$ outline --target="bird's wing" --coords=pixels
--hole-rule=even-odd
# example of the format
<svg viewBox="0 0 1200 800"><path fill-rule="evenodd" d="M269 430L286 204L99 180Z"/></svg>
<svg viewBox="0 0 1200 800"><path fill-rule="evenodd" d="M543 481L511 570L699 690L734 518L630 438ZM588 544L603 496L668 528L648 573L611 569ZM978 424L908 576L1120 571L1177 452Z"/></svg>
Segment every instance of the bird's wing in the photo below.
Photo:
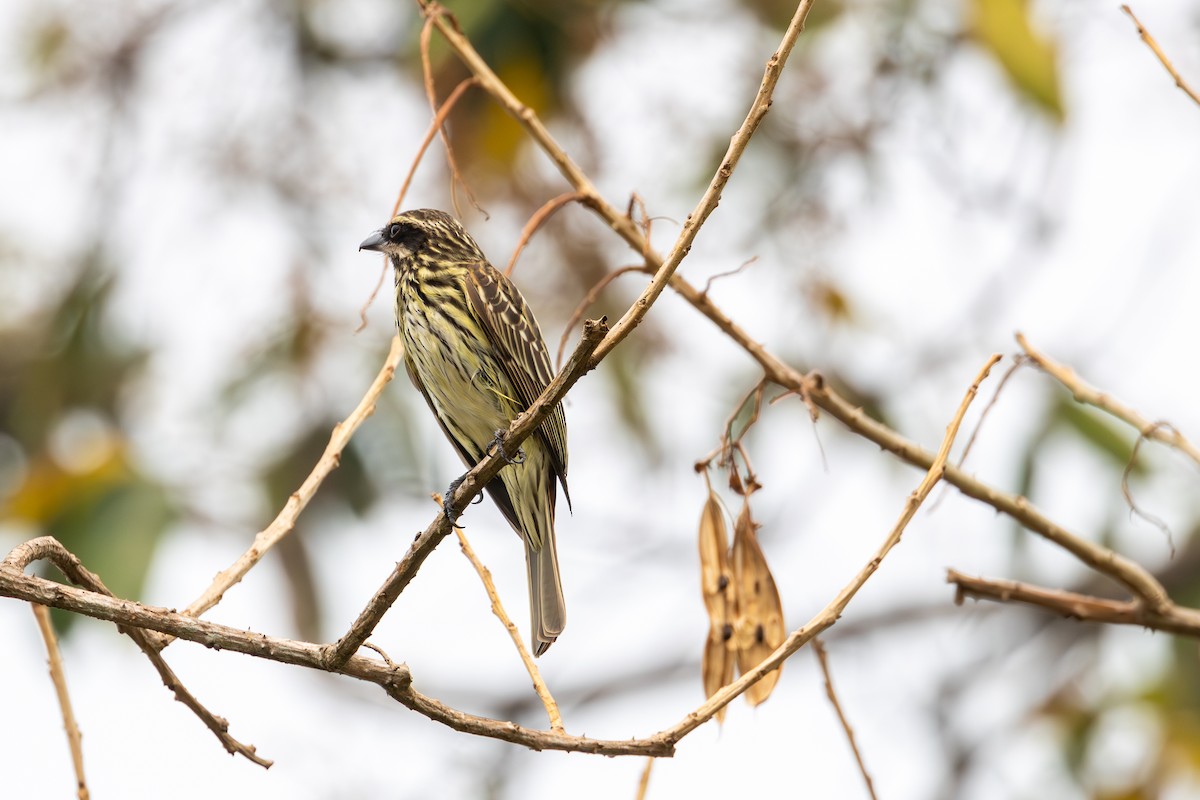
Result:
<svg viewBox="0 0 1200 800"><path fill-rule="evenodd" d="M469 468L479 461L483 454L469 452L454 433L449 428L418 375L406 353L405 364L411 381L422 395L446 437L456 449L465 465ZM484 487L512 527L519 532L521 528L521 524L510 496L501 479L495 478Z"/></svg>
<svg viewBox="0 0 1200 800"><path fill-rule="evenodd" d="M478 320L496 351L502 368L516 390L522 407L527 409L554 378L547 348L540 331L522 296L510 280L485 261L468 266L466 281L466 294ZM552 463L569 505L570 499L566 484L567 460L566 425L563 408L559 404L544 420L538 432L550 451Z"/></svg>

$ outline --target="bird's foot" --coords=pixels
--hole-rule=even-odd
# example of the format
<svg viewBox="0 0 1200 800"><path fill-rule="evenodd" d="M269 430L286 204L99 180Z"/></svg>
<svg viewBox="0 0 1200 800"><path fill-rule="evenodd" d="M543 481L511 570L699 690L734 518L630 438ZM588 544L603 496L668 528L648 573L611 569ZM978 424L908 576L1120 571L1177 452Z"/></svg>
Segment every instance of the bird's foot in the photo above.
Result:
<svg viewBox="0 0 1200 800"><path fill-rule="evenodd" d="M453 505L454 494L465 478L465 474L451 481L443 497L443 513L453 526L461 512L455 509Z"/></svg>
<svg viewBox="0 0 1200 800"><path fill-rule="evenodd" d="M443 512L447 519L455 526L456 521L462 512L454 507L453 502L454 494L465 479L468 473L464 473L450 483L443 497L442 503L443 507ZM470 504L476 504L482 501L483 497L481 492L474 497Z"/></svg>
<svg viewBox="0 0 1200 800"><path fill-rule="evenodd" d="M494 438L491 444L505 461L509 465L518 465L524 463L526 456L525 452L523 448L519 448L516 455L510 458L503 448L503 438L506 431L502 429L494 431Z"/></svg>

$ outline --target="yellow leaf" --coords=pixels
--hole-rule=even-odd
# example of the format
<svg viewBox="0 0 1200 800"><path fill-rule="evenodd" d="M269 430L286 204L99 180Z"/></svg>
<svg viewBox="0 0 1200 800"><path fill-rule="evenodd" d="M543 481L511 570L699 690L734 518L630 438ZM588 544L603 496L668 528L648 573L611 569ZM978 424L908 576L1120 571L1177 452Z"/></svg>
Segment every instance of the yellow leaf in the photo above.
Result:
<svg viewBox="0 0 1200 800"><path fill-rule="evenodd" d="M1057 123L1064 118L1057 65L1057 56L1054 42L1040 35L1031 24L1028 0L970 0L972 17L971 32L978 43L994 57L1021 94L1049 113Z"/></svg>

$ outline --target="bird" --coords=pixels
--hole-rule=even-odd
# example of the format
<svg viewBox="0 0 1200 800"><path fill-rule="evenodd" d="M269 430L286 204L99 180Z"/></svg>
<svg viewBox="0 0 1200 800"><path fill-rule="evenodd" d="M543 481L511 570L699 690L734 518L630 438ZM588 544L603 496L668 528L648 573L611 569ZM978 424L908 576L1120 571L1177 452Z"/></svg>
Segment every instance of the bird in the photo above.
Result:
<svg viewBox="0 0 1200 800"><path fill-rule="evenodd" d="M500 443L500 436L513 419L529 407L553 378L548 350L533 313L513 282L490 264L476 242L457 219L438 209L416 209L400 213L362 242L359 249L386 253L394 267L396 320L408 375L469 470ZM531 638L534 655L541 656L562 633L566 618L554 529L557 485L570 506L566 423L562 405L557 405L515 455L501 452L507 463L485 488L509 524L524 541L531 616ZM448 505L462 477L450 484L443 509L453 523L457 515Z"/></svg>

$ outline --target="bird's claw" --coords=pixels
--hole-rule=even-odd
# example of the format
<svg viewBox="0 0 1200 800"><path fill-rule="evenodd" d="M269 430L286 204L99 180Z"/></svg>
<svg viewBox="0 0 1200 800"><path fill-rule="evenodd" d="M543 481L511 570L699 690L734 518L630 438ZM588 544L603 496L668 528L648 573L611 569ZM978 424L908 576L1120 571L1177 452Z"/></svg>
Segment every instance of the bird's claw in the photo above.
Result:
<svg viewBox="0 0 1200 800"><path fill-rule="evenodd" d="M494 431L494 438L491 445L509 465L522 465L527 457L523 448L519 448L515 457L509 457L503 447L503 438L506 432L502 429Z"/></svg>
<svg viewBox="0 0 1200 800"><path fill-rule="evenodd" d="M443 513L451 524L453 525L460 513L453 507L453 499L455 492L461 484L465 478L465 474L451 481L447 489L443 499Z"/></svg>

